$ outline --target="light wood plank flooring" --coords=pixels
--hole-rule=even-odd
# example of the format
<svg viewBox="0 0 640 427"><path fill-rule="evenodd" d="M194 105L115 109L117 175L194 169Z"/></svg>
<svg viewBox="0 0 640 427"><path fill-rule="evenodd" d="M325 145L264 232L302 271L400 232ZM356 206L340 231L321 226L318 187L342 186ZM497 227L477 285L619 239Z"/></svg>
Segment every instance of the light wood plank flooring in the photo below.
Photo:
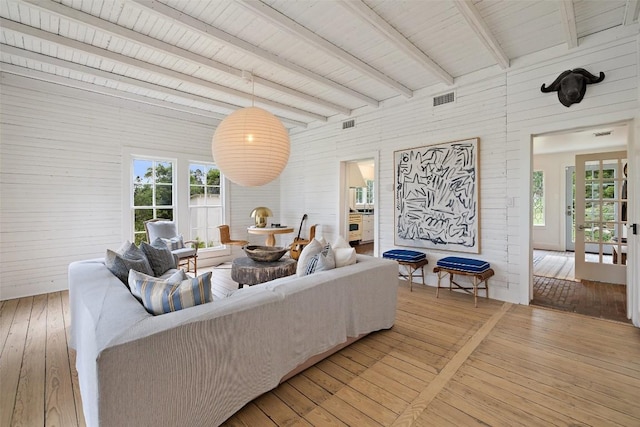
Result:
<svg viewBox="0 0 640 427"><path fill-rule="evenodd" d="M473 308L472 296L444 291L437 300L433 288L417 286L410 293L406 282L400 281L396 324L392 329L371 334L249 403L226 422L226 426L468 426L479 425L518 426L580 425L585 426L640 426L640 330L629 325L540 308L521 306L480 298L478 308ZM75 368L74 351L68 349L69 310L67 292L0 302L0 426L84 426Z"/></svg>

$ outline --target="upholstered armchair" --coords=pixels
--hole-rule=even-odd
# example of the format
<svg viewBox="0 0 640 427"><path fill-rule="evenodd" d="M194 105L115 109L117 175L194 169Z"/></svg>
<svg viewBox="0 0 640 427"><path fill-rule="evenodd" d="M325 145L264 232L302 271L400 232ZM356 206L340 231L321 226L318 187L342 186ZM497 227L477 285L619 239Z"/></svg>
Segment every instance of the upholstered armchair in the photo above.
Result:
<svg viewBox="0 0 640 427"><path fill-rule="evenodd" d="M196 241L192 240L184 241L182 236L178 232L175 222L165 219L153 219L145 222L145 228L148 242L151 244L159 238L171 251L178 260L178 267L182 267L186 266L186 271L190 271L191 264L193 266L193 272L197 275L197 256L198 246Z"/></svg>

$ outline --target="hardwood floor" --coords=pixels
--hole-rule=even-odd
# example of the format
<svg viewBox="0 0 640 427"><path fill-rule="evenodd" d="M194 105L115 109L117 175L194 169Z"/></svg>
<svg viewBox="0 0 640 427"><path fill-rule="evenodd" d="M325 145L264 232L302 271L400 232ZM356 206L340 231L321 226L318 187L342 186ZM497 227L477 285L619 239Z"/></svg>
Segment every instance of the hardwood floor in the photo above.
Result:
<svg viewBox="0 0 640 427"><path fill-rule="evenodd" d="M475 425L524 426L572 425L591 426L617 425L640 426L640 330L630 325L541 308L521 306L480 298L478 308L474 308L471 295L443 292L437 300L434 289L417 285L411 293L406 282L400 281L396 324L392 329L371 334L252 401L226 422L226 426L471 426ZM67 348L69 318L68 295L64 292L0 302L0 426L84 426L75 367L75 352Z"/></svg>
<svg viewBox="0 0 640 427"><path fill-rule="evenodd" d="M626 300L626 286L585 280L581 281L575 278L575 261L573 252L565 252L534 250L533 255L534 274L533 281L533 299L531 304L566 311L628 323ZM594 257L593 262L597 260L596 255L587 254ZM612 257L607 255L609 262Z"/></svg>

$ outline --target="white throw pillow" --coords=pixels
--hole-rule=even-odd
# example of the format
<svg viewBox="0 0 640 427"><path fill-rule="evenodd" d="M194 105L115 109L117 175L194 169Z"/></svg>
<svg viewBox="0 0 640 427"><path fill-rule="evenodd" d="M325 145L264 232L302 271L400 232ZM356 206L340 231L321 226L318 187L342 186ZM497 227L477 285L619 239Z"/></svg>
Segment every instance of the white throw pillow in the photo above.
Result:
<svg viewBox="0 0 640 427"><path fill-rule="evenodd" d="M298 259L298 262L296 268L296 274L300 277L305 275L306 267L307 264L312 257L317 254L320 253L323 247L321 243L317 239L313 239L311 242L304 247Z"/></svg>
<svg viewBox="0 0 640 427"><path fill-rule="evenodd" d="M307 275L312 274L316 272L330 270L336 268L334 254L329 244L326 244L319 253L310 258L309 262L307 263L306 268L304 274Z"/></svg>
<svg viewBox="0 0 640 427"><path fill-rule="evenodd" d="M352 247L346 248L342 247L340 248L334 248L334 255L336 268L337 268L357 263L356 262L356 253L355 248L350 248Z"/></svg>
<svg viewBox="0 0 640 427"><path fill-rule="evenodd" d="M332 247L335 251L335 249L344 248L351 248L351 247L347 241L341 236L338 236L335 241L332 245Z"/></svg>

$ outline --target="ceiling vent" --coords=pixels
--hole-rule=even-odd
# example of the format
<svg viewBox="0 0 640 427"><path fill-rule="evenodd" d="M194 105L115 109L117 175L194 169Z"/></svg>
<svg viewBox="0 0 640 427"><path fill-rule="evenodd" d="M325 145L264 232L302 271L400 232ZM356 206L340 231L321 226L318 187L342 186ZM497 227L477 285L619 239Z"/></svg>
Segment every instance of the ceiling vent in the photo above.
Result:
<svg viewBox="0 0 640 427"><path fill-rule="evenodd" d="M449 92L451 93L444 94L433 98L433 106L436 107L441 105L450 103L454 102L454 92Z"/></svg>
<svg viewBox="0 0 640 427"><path fill-rule="evenodd" d="M342 122L342 127L343 131L345 129L354 128L355 126L355 119L352 119Z"/></svg>

